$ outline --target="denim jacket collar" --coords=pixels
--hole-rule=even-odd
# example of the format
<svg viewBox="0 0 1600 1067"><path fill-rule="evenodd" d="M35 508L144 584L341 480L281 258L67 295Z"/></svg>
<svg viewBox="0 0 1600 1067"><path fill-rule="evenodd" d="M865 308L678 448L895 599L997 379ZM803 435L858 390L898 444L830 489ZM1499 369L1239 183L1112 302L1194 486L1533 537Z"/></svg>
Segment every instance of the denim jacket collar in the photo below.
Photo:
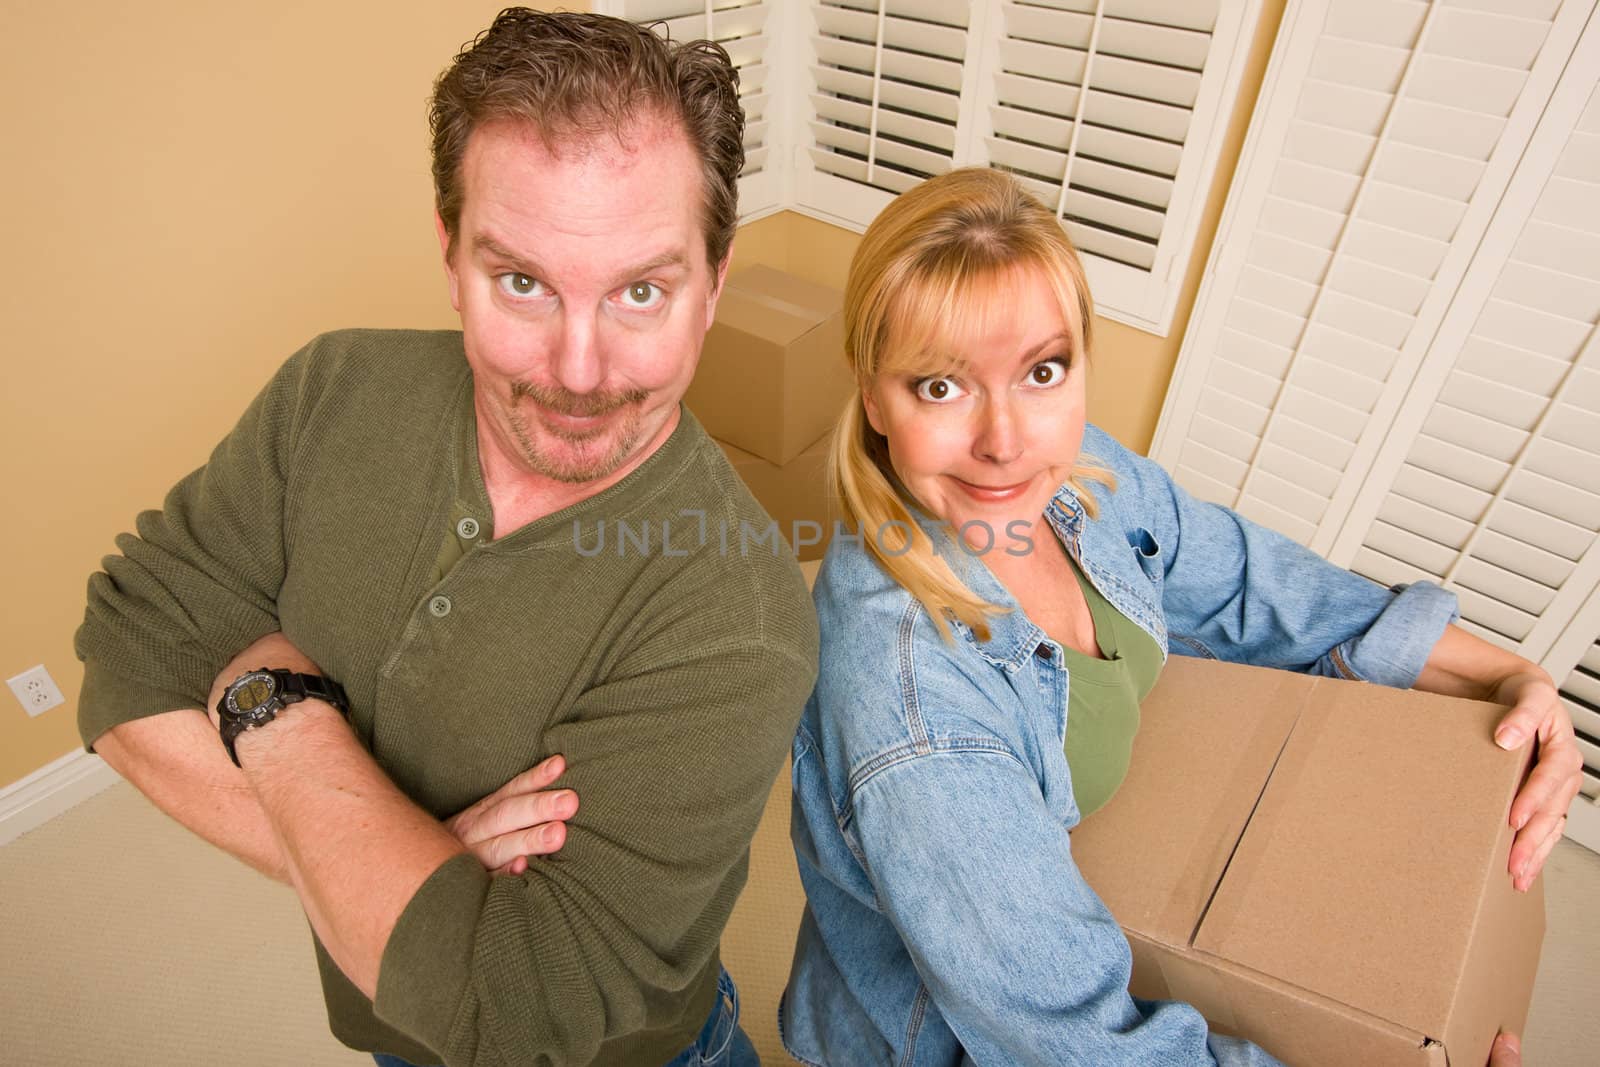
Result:
<svg viewBox="0 0 1600 1067"><path fill-rule="evenodd" d="M1026 616L1015 598L984 562L983 556L969 551L955 540L946 522L913 508L912 513L938 553L968 588L987 602L1006 610L989 614L990 639L981 641L970 627L958 619L949 619L955 633L974 648L982 658L1012 674L1024 667L1042 645L1054 645L1046 633ZM1088 519L1084 508L1070 485L1062 485L1047 506L1044 516L1080 569L1086 567L1080 551L1079 537ZM1124 596L1112 596L1112 602L1124 608ZM1103 583L1091 576L1097 588Z"/></svg>
<svg viewBox="0 0 1600 1067"><path fill-rule="evenodd" d="M979 597L1006 610L989 615L990 639L980 641L972 629L958 619L950 619L954 632L987 661L1013 674L1022 668L1042 645L1054 645L1048 635L1025 615L1016 600L979 556L957 543L946 522L913 507L912 514L954 573ZM1166 656L1168 638L1165 619L1155 598L1136 584L1120 579L1113 569L1097 564L1095 548L1107 549L1102 558L1112 559L1111 546L1098 544L1107 536L1123 540L1115 523L1091 519L1073 487L1064 483L1046 506L1044 516L1068 553L1099 592L1122 613L1151 635ZM1102 503L1102 510L1109 510L1109 501ZM1118 551L1125 552L1129 546L1123 544ZM1095 543L1086 548L1085 539Z"/></svg>

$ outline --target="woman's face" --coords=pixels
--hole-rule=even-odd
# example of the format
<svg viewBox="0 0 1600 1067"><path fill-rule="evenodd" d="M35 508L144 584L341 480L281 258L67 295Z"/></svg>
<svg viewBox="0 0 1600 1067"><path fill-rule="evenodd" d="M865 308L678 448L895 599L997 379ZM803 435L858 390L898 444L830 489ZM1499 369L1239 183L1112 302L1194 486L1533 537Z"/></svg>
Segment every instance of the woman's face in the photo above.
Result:
<svg viewBox="0 0 1600 1067"><path fill-rule="evenodd" d="M963 369L943 377L881 373L864 394L866 413L873 428L886 437L892 465L899 479L930 512L956 526L974 550L1015 544L1007 525L1017 520L1034 523L1075 466L1085 427L1085 362L1048 281L1040 271L1030 269L1017 271L1008 283L997 285L959 353Z"/></svg>

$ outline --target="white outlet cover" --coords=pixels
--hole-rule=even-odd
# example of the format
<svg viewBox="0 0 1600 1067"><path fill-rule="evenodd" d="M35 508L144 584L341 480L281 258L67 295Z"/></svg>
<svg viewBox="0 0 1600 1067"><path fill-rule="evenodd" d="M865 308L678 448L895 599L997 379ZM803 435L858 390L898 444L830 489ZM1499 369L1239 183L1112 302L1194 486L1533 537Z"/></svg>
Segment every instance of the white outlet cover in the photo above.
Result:
<svg viewBox="0 0 1600 1067"><path fill-rule="evenodd" d="M64 697L44 666L41 664L8 679L7 685L31 717L64 703Z"/></svg>

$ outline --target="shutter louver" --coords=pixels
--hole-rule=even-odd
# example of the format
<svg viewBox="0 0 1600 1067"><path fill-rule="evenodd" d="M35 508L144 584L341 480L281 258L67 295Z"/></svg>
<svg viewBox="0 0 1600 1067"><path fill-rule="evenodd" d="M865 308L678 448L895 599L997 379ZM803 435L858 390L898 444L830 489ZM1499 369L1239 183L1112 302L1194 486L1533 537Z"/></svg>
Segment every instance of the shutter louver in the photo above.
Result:
<svg viewBox="0 0 1600 1067"><path fill-rule="evenodd" d="M989 108L993 132L986 139L990 163L1014 172L1035 195L1054 208L1079 250L1144 271L1152 270L1204 70L1209 55L1217 3L1154 3L1131 0L1030 0L1001 4L1004 25L994 103Z"/></svg>
<svg viewBox="0 0 1600 1067"><path fill-rule="evenodd" d="M1326 554L1331 547L1437 330L1538 113L1523 97L1532 71L1538 63L1552 81L1560 68L1547 47L1558 3L1460 6L1402 0L1343 0L1309 10L1281 40L1275 59L1288 92L1270 83L1263 90L1266 147L1230 199L1251 205L1219 238L1222 264L1184 346L1216 353L1203 368L1175 378L1154 452L1195 495L1223 503ZM1477 521L1494 490L1478 458L1456 454L1445 436L1395 479L1409 490L1408 502L1442 512L1438 525ZM1537 472L1549 463L1541 451L1516 478L1513 504L1541 496ZM1486 396L1470 395L1457 406L1463 414L1484 415ZM1451 388L1473 395L1478 386L1465 378ZM1582 26L1569 17L1568 41ZM1516 602L1533 604L1525 589Z"/></svg>
<svg viewBox="0 0 1600 1067"><path fill-rule="evenodd" d="M820 172L891 194L906 190L927 177L948 171L953 166L967 39L967 3L950 0L827 0L812 6L816 22L812 135L811 161Z"/></svg>

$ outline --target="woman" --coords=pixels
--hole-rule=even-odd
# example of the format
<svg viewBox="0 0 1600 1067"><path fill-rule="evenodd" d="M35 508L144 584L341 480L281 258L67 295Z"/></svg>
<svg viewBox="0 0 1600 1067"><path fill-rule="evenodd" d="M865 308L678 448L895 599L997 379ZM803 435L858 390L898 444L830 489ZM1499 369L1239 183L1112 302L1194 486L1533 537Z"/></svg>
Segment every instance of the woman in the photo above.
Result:
<svg viewBox="0 0 1600 1067"><path fill-rule="evenodd" d="M896 199L869 228L853 261L845 301L847 355L860 387L836 434L833 463L844 510L860 540L835 538L815 587L822 637L820 677L794 743L794 839L808 903L781 1014L787 1047L804 1062L842 1067L888 1064L1136 1064L1272 1062L1256 1047L1208 1033L1203 1019L1187 1004L1134 1002L1127 993L1130 952L1115 921L1074 867L1067 833L1116 789L1127 767L1139 700L1151 687L1168 650L1515 703L1496 739L1511 748L1538 731L1542 759L1510 813L1521 830L1510 858L1517 888L1527 888L1554 842L1579 781L1571 725L1542 669L1452 627L1454 596L1424 582L1391 593L1232 513L1188 497L1165 473L1084 422L1091 305L1079 261L1053 215L998 171L962 170L929 181Z"/></svg>

